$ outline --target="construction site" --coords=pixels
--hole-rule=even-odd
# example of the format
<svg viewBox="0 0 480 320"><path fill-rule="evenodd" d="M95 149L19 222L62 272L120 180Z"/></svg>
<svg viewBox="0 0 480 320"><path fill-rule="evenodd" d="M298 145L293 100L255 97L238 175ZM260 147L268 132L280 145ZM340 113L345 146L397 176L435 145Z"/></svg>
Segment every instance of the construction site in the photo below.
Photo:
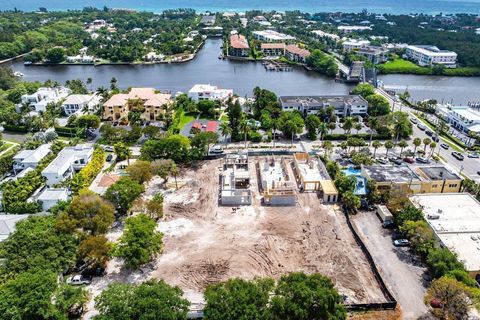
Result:
<svg viewBox="0 0 480 320"><path fill-rule="evenodd" d="M247 279L258 277L271 277L276 279L289 272L302 271L309 273L317 272L330 277L347 304L360 303L383 302L385 298L365 257L348 228L345 217L336 204L323 201L322 190L313 190L309 192L300 192L307 180L299 175L299 164L307 166L312 174L317 170L320 181L325 181L320 168L309 163L312 159L296 159L292 156L275 156L249 157L244 153L219 159L202 162L195 167L184 170L178 178L178 191L173 187L163 191L165 219L158 224L158 230L164 234L164 251L153 263L155 267L148 277L163 279L170 284L179 286L193 304L203 305L203 290L210 284L236 277ZM151 193L159 186L152 182L147 188ZM321 189L322 182L315 186Z"/></svg>

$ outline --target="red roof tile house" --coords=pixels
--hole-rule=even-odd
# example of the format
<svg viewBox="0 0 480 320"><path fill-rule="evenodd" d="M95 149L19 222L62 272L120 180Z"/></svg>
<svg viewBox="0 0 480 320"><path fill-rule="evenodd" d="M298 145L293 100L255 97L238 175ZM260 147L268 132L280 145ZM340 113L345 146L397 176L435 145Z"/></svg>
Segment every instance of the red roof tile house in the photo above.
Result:
<svg viewBox="0 0 480 320"><path fill-rule="evenodd" d="M299 62L306 62L306 57L310 56L310 52L308 50L304 49L292 44L293 45L287 45L285 49L285 54L288 59L292 61Z"/></svg>
<svg viewBox="0 0 480 320"><path fill-rule="evenodd" d="M243 57L248 57L250 50L250 48L247 40L244 35L236 34L235 34L230 36L230 43L228 53L230 56Z"/></svg>

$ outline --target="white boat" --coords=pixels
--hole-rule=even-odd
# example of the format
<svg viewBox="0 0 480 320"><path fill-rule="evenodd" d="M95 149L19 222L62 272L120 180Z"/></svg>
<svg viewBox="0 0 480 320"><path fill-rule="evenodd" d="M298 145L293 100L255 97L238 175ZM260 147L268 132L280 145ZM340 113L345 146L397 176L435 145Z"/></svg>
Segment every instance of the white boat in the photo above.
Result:
<svg viewBox="0 0 480 320"><path fill-rule="evenodd" d="M18 71L17 71L12 74L16 77L23 77L24 75L24 74Z"/></svg>

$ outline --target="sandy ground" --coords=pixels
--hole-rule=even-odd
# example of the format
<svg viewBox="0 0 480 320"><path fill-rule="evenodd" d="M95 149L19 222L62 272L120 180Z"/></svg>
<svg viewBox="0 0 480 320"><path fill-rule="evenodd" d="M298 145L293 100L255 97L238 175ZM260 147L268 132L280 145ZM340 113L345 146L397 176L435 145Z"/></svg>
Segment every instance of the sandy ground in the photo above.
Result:
<svg viewBox="0 0 480 320"><path fill-rule="evenodd" d="M165 196L165 221L160 223L158 229L164 233L164 252L154 263L156 269L150 275L155 278L161 278L171 284L181 287L192 302L202 303L202 292L206 286L214 282L234 277L249 279L256 277L270 277L277 278L292 271L319 272L331 277L339 291L346 296L346 303L385 301L362 253L356 244L345 223L343 215L333 207L321 205L316 195L307 193L299 194L297 207L265 207L260 205L261 196L257 192L257 183L253 165L250 166L254 199L252 205L241 207L234 211L231 207L218 206L218 179L221 165L221 161L210 161L201 165L195 170L188 170L180 179L185 186L176 191L166 191Z"/></svg>
<svg viewBox="0 0 480 320"><path fill-rule="evenodd" d="M192 309L201 309L204 301L202 292L209 284L235 277L250 279L257 277L277 277L293 271L318 272L331 278L347 303L381 302L385 300L364 256L347 226L343 215L337 207L322 205L316 194L310 193L298 194L298 204L294 207L267 207L260 204L261 196L258 192L255 166L251 162L250 171L253 200L252 205L237 208L218 206L219 177L222 161L216 160L201 163L196 168L184 170L178 180L179 190L175 190L175 184L172 178L165 184L161 178L155 177L149 183L143 196L147 200L161 191L164 195L164 218L156 228L164 234L164 244L163 253L150 263L136 271L127 270L119 259L112 259L108 263L106 276L95 279L89 287L90 299L84 319L90 319L95 315L94 298L113 281L137 283L153 278L160 278L172 285L180 286L192 304ZM123 231L123 225L107 234L110 241L116 242ZM289 176L293 174L289 167Z"/></svg>

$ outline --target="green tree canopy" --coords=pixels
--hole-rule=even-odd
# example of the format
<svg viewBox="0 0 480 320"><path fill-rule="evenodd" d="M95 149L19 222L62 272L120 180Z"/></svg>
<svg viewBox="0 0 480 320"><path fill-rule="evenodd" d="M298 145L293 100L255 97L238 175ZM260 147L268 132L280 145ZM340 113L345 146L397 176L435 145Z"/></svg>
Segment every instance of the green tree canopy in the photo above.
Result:
<svg viewBox="0 0 480 320"><path fill-rule="evenodd" d="M109 187L106 191L104 197L109 201L114 204L115 209L121 214L126 214L130 208L133 202L144 190L143 186L137 182L127 177L124 177Z"/></svg>

